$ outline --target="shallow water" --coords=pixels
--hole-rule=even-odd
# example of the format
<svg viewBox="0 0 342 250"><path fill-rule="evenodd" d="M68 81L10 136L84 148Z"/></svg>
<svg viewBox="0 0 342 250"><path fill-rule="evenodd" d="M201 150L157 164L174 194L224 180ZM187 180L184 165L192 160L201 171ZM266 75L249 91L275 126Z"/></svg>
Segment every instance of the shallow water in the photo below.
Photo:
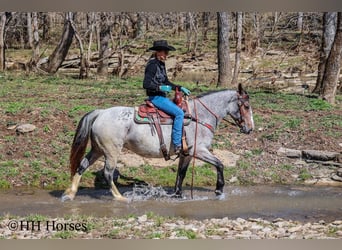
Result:
<svg viewBox="0 0 342 250"><path fill-rule="evenodd" d="M40 214L55 217L73 214L77 215L110 216L142 215L148 212L165 216L177 216L194 219L219 218L227 217L233 219L238 217L245 218L253 217L272 220L279 217L285 219L304 221L312 221L323 220L327 222L342 219L342 189L338 187L279 186L257 186L243 187L229 186L225 188L224 198L218 200L215 196L212 188L202 188L194 189L194 199L190 199L190 190L185 188L183 200L171 198L168 194L171 190L165 190L160 187L146 187L142 186L131 189L126 188L120 189L124 196L128 197L130 202L126 203L113 200L108 190L87 188L79 191L74 201L62 203L60 199L63 191L54 191L35 189L14 189L0 191L0 215L9 214L23 216L31 214Z"/></svg>

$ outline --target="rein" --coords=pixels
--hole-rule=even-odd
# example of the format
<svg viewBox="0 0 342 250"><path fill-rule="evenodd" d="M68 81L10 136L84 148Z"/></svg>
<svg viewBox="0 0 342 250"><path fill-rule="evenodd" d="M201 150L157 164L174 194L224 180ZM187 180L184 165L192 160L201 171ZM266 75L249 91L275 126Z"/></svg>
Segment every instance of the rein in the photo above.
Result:
<svg viewBox="0 0 342 250"><path fill-rule="evenodd" d="M191 115L187 116L193 121L196 122L196 127L198 123L206 127L207 128L214 134L215 130L213 127L213 126L198 119L196 105L196 100L211 114L216 118L216 123L215 127L217 127L219 119L220 119L218 115L216 114L209 108L198 98L197 97L193 99L194 103L194 107L195 117L194 117Z"/></svg>

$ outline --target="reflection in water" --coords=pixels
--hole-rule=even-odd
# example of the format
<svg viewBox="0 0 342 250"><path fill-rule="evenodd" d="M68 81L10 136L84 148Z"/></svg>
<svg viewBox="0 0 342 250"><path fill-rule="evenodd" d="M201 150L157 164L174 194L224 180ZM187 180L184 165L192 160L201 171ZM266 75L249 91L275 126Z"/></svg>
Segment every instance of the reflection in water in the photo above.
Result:
<svg viewBox="0 0 342 250"><path fill-rule="evenodd" d="M183 199L172 199L169 194L172 190L166 190L162 187L142 186L138 186L128 189L121 189L124 195L130 199L129 204L113 200L108 190L98 189L80 189L74 201L62 203L60 199L63 191L51 191L34 189L28 190L12 190L0 191L0 216L7 214L23 216L31 214L39 214L52 216L79 215L106 216L125 216L131 214L140 215L150 212L165 216L178 216L196 219L215 218L227 217L232 219L238 217L247 218L251 217L255 218L274 219L280 217L286 219L306 221L321 219L328 221L342 219L342 195L341 188L336 187L276 186L226 187L224 199L218 200L211 188L194 189L194 200L190 199L190 190L185 190Z"/></svg>

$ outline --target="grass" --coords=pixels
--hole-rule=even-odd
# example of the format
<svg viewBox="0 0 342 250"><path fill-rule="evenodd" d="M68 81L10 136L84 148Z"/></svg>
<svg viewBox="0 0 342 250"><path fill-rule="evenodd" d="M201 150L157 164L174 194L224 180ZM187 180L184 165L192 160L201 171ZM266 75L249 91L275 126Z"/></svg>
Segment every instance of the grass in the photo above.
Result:
<svg viewBox="0 0 342 250"><path fill-rule="evenodd" d="M78 121L85 113L97 108L106 108L116 105L134 106L142 103L146 93L141 87L141 77L133 77L125 79L121 79L114 77L101 81L96 81L92 79L78 80L70 77L54 76L42 76L30 74L17 74L5 72L1 73L0 106L1 124L0 188L8 188L14 185L25 185L49 188L59 188L63 189L69 185L70 179L68 165L70 148ZM308 133L316 133L323 130L327 140L333 141L342 136L341 106L332 106L319 99L306 97L301 95L280 93L269 93L264 91L250 89L249 93L254 113L254 119L257 129L261 128L266 132L259 133L256 139L270 144L293 139L293 135L300 135ZM267 150L259 147L250 147L247 152L239 153L243 157L236 167L226 167L224 173L226 180L236 175L241 183L251 183L256 176L262 176L262 170L272 166L262 166L258 160L263 157ZM171 163L169 167L160 168L150 165L125 167L123 174L146 181L154 185L173 186L176 177L177 167ZM195 185L201 186L216 185L216 169L209 165L195 168ZM218 149L234 151L238 149L233 141L237 139L230 133L222 135L215 135L212 147ZM5 126L26 122L36 125L38 129L33 133L18 135L12 130L7 130ZM178 82L191 89L193 96L211 89L203 84L198 86L189 82ZM93 185L96 169L88 170L82 179L82 185ZM276 180L275 176L280 171L292 171L296 168L286 167L286 163L280 163L272 179ZM189 168L184 184L191 184L191 168ZM308 114L319 114L319 119L312 120ZM342 97L337 95L336 101L341 103ZM226 129L226 125L222 123L219 130ZM303 172L303 178L307 178Z"/></svg>

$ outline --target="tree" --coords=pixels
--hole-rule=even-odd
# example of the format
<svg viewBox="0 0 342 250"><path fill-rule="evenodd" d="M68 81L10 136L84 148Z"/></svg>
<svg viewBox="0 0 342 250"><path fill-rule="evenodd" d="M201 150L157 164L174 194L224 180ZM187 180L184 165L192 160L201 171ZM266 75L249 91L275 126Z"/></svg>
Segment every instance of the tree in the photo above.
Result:
<svg viewBox="0 0 342 250"><path fill-rule="evenodd" d="M64 61L67 54L71 45L74 35L74 30L72 27L71 23L74 19L76 17L76 13L70 12L65 13L65 18L62 36L57 46L53 52L50 56L46 67L44 67L47 72L52 73L56 73L63 62Z"/></svg>
<svg viewBox="0 0 342 250"><path fill-rule="evenodd" d="M109 57L110 53L109 49L110 33L110 26L108 18L106 14L101 12L100 17L99 31L100 38L99 59L99 61L97 69L97 73L102 76L107 76L108 72Z"/></svg>
<svg viewBox="0 0 342 250"><path fill-rule="evenodd" d="M323 86L323 78L325 70L327 60L332 47L332 45L334 41L336 31L337 13L338 12L325 12L323 15L323 30L322 43L320 55L320 59L318 67L318 75L315 88L314 87L313 93L319 94L322 92Z"/></svg>
<svg viewBox="0 0 342 250"><path fill-rule="evenodd" d="M27 12L27 26L28 42L28 46L26 47L33 48L33 39L32 22L32 17L30 12Z"/></svg>
<svg viewBox="0 0 342 250"><path fill-rule="evenodd" d="M241 45L242 43L242 19L243 15L242 12L237 12L236 19L236 27L237 25L236 34L236 46L235 61L234 72L232 81L232 85L236 85L238 82L238 76L240 64Z"/></svg>
<svg viewBox="0 0 342 250"><path fill-rule="evenodd" d="M297 25L297 30L300 32L302 32L303 26L303 12L298 12Z"/></svg>
<svg viewBox="0 0 342 250"><path fill-rule="evenodd" d="M323 78L323 86L321 94L321 97L329 103L334 104L340 72L341 63L342 49L342 12L338 12L337 28L333 44L326 63L325 70Z"/></svg>
<svg viewBox="0 0 342 250"><path fill-rule="evenodd" d="M4 71L5 69L5 31L6 21L7 19L6 12L0 12L0 71Z"/></svg>
<svg viewBox="0 0 342 250"><path fill-rule="evenodd" d="M35 69L39 60L40 55L39 54L39 38L38 19L38 13L36 12L32 12L32 24L33 28L32 35L32 57L29 63L30 70L31 69Z"/></svg>
<svg viewBox="0 0 342 250"><path fill-rule="evenodd" d="M218 81L217 86L227 86L229 82L229 80L231 76L229 58L229 16L230 16L228 12L217 12L217 35L218 33L217 46L218 68Z"/></svg>
<svg viewBox="0 0 342 250"><path fill-rule="evenodd" d="M203 25L202 32L203 41L207 41L208 40L208 36L207 36L209 28L210 20L210 12L203 12L202 15L202 27Z"/></svg>

